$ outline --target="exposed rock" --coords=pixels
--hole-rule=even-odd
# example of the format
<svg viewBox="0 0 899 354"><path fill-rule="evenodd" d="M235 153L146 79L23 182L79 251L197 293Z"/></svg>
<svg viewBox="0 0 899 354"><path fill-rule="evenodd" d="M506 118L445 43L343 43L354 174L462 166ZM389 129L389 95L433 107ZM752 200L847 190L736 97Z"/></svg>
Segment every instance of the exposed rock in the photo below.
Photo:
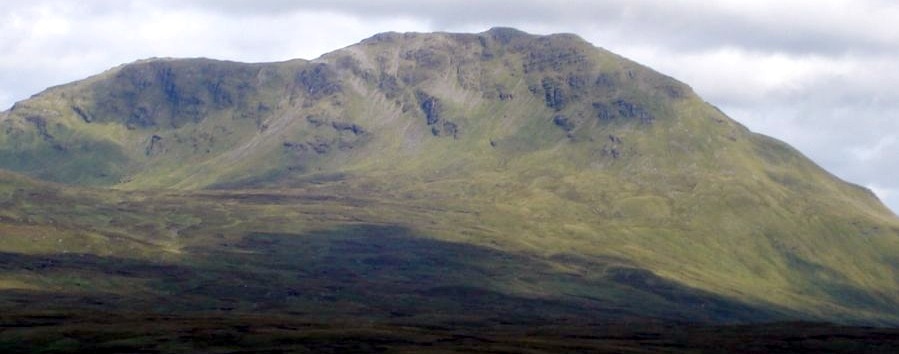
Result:
<svg viewBox="0 0 899 354"><path fill-rule="evenodd" d="M605 156L609 156L613 158L614 159L618 159L621 155L621 154L617 147L614 147L604 146L602 151L602 155Z"/></svg>
<svg viewBox="0 0 899 354"><path fill-rule="evenodd" d="M573 74L568 77L567 81L568 85L572 90L577 91L583 90L587 88L587 78L580 75L575 75Z"/></svg>
<svg viewBox="0 0 899 354"><path fill-rule="evenodd" d="M502 101L506 101L514 99L514 95L512 93L508 92L507 88L503 85L497 84L494 90L486 90L482 95L483 98L491 100L498 99Z"/></svg>
<svg viewBox="0 0 899 354"><path fill-rule="evenodd" d="M610 141L611 142L615 144L621 144L622 142L620 138L614 135L610 134L608 137Z"/></svg>
<svg viewBox="0 0 899 354"><path fill-rule="evenodd" d="M208 132L199 132L189 136L188 141L194 153L200 152L209 153L215 144L215 136Z"/></svg>
<svg viewBox="0 0 899 354"><path fill-rule="evenodd" d="M444 121L443 124L443 136L451 136L455 139L459 138L458 137L459 132L458 127L455 123L448 121ZM437 135L440 136L440 134Z"/></svg>
<svg viewBox="0 0 899 354"><path fill-rule="evenodd" d="M580 49L565 43L557 43L553 39L546 37L537 39L533 48L529 50L523 64L523 69L525 73L552 71L558 72L573 66L579 66L588 62L587 55Z"/></svg>
<svg viewBox="0 0 899 354"><path fill-rule="evenodd" d="M513 28L505 27L495 27L490 29L486 32L492 39L504 45L508 45L509 44L516 39L529 37L530 35L525 32Z"/></svg>
<svg viewBox="0 0 899 354"><path fill-rule="evenodd" d="M611 105L601 102L595 102L592 104L596 117L601 121L611 121L617 118L636 119L641 123L646 124L650 124L655 119L652 114L637 104L623 99L617 99Z"/></svg>
<svg viewBox="0 0 899 354"><path fill-rule="evenodd" d="M155 81L162 90L163 98L168 104L170 110L169 125L174 128L178 128L188 121L199 122L206 114L205 101L197 90L181 89L178 84L178 71L174 68L170 62L151 62L150 67L155 77ZM155 109L151 111L147 111L150 115L141 119L155 122L150 125L156 125L158 118L166 118L164 117L156 117L156 113L160 111ZM148 84L142 84L149 88L153 86L153 81ZM215 85L206 85L208 90L212 86L213 90ZM147 127L148 125L136 124L135 126ZM180 74L184 75L184 70L180 70Z"/></svg>
<svg viewBox="0 0 899 354"><path fill-rule="evenodd" d="M438 99L422 91L417 91L416 96L419 102L419 107L425 115L427 125L431 128L432 135L440 137L441 136L451 136L457 139L460 132L460 130L457 124L443 118L442 113L441 105Z"/></svg>
<svg viewBox="0 0 899 354"><path fill-rule="evenodd" d="M213 82L208 82L206 85L206 89L210 94L212 98L213 104L218 108L223 108L233 106L234 100L232 93L227 89L225 84L220 80Z"/></svg>
<svg viewBox="0 0 899 354"><path fill-rule="evenodd" d="M444 65L445 59L434 50L423 48L421 48L416 50L403 52L402 58L406 60L411 60L415 62L418 68L425 69L438 69Z"/></svg>
<svg viewBox="0 0 899 354"><path fill-rule="evenodd" d="M310 98L317 99L334 94L341 91L341 86L337 78L337 74L326 64L317 64L310 68L305 69L298 73L296 79L297 83L300 84L304 91Z"/></svg>
<svg viewBox="0 0 899 354"><path fill-rule="evenodd" d="M110 81L100 83L98 89L102 94L90 108L91 112L79 107L84 115L81 119L88 118L93 122L125 119L126 123L130 119L130 128L167 126L178 128L187 123L197 123L206 118L212 110L221 110L240 105L246 106L246 96L256 90L247 81L259 71L252 68L233 63L220 62L203 59L181 61L165 60L153 60L131 64L124 67ZM138 107L145 107L147 112L137 112Z"/></svg>
<svg viewBox="0 0 899 354"><path fill-rule="evenodd" d="M180 97L175 80L175 75L171 67L162 63L153 63L152 66L154 66L156 70L157 81L160 83L166 98L173 106L179 105L181 97Z"/></svg>
<svg viewBox="0 0 899 354"><path fill-rule="evenodd" d="M614 105L617 107L619 115L625 118L638 118L641 123L645 123L647 124L652 122L654 118L651 114L641 107L634 103L621 99L614 101Z"/></svg>
<svg viewBox="0 0 899 354"><path fill-rule="evenodd" d="M627 70L626 74L628 78L628 79L632 80L636 80L637 76L637 74L632 70Z"/></svg>
<svg viewBox="0 0 899 354"><path fill-rule="evenodd" d="M507 89L502 85L497 85L496 89L498 98L502 101L505 101L514 99L514 97L512 93L507 92Z"/></svg>
<svg viewBox="0 0 899 354"><path fill-rule="evenodd" d="M611 90L616 88L616 78L612 75L608 73L600 73L594 82L594 86L602 89Z"/></svg>
<svg viewBox="0 0 899 354"><path fill-rule="evenodd" d="M365 134L365 131L359 126L355 124L343 122L338 122L334 121L336 122L332 122L332 126L335 130L340 131L347 131L351 132L355 135L360 135Z"/></svg>
<svg viewBox="0 0 899 354"><path fill-rule="evenodd" d="M312 126L317 128L321 126L327 122L324 118L318 117L311 115L310 115L306 117L307 122L311 124Z"/></svg>
<svg viewBox="0 0 899 354"><path fill-rule="evenodd" d="M55 139L49 132L47 126L47 122L44 118L40 116L32 115L33 116L28 116L24 119L34 125L39 135L44 141L51 141Z"/></svg>
<svg viewBox="0 0 899 354"><path fill-rule="evenodd" d="M76 105L72 105L72 110L86 123L91 123L94 119L89 112Z"/></svg>
<svg viewBox="0 0 899 354"><path fill-rule="evenodd" d="M439 137L446 136L451 136L454 138L458 138L459 131L458 127L455 123L448 121L442 121L438 124L432 125L431 130L432 135Z"/></svg>
<svg viewBox="0 0 899 354"><path fill-rule="evenodd" d="M169 124L173 128L177 128L183 126L184 123L189 122L198 123L205 117L207 112L205 103L201 98L194 96L184 96L180 97L177 105L172 109L173 113Z"/></svg>
<svg viewBox="0 0 899 354"><path fill-rule="evenodd" d="M433 125L440 121L440 105L438 99L422 91L418 91L416 94L421 109L424 113L426 118L427 125Z"/></svg>
<svg viewBox="0 0 899 354"><path fill-rule="evenodd" d="M117 82L125 83L123 86L130 89L133 89L132 93L142 93L154 85L154 78L159 77L152 72L155 70L148 65L135 64L126 66L116 74L115 78Z"/></svg>
<svg viewBox="0 0 899 354"><path fill-rule="evenodd" d="M317 137L311 141L307 141L306 143L315 153L320 154L325 154L331 151L331 142L321 138Z"/></svg>
<svg viewBox="0 0 899 354"><path fill-rule="evenodd" d="M481 48L481 61L487 61L492 60L495 56L489 45L488 40L485 36L479 35L478 37L478 41Z"/></svg>
<svg viewBox="0 0 899 354"><path fill-rule="evenodd" d="M614 115L610 108L606 104L599 102L595 102L592 104L596 117L601 121L610 121L614 119Z"/></svg>
<svg viewBox="0 0 899 354"><path fill-rule="evenodd" d="M282 145L286 151L297 153L301 154L309 150L309 147L305 144L296 142L286 141L282 143Z"/></svg>
<svg viewBox="0 0 899 354"><path fill-rule="evenodd" d="M359 60L350 55L343 55L336 58L335 63L337 68L341 70L348 70L352 72L356 75L360 76L364 75Z"/></svg>
<svg viewBox="0 0 899 354"><path fill-rule="evenodd" d="M544 78L541 83L544 91L544 97L546 106L555 110L559 111L563 109L567 103L566 94L560 86L559 82L551 78Z"/></svg>
<svg viewBox="0 0 899 354"><path fill-rule="evenodd" d="M552 120L555 125L563 130L567 132L573 130L575 126L574 122L567 117L563 115L556 115Z"/></svg>
<svg viewBox="0 0 899 354"><path fill-rule="evenodd" d="M164 139L160 136L155 134L151 136L145 149L145 156L154 156L159 154L163 152L163 147L161 141Z"/></svg>
<svg viewBox="0 0 899 354"><path fill-rule="evenodd" d="M401 88L398 81L396 77L382 72L379 77L378 84L379 89L383 92L387 98L392 99L398 96L401 91Z"/></svg>
<svg viewBox="0 0 899 354"><path fill-rule="evenodd" d="M395 32L382 32L384 33L379 33L369 38L362 41L364 43L393 43L402 38L402 34Z"/></svg>
<svg viewBox="0 0 899 354"><path fill-rule="evenodd" d="M664 85L657 88L666 94L669 98L676 99L680 99L686 97L688 90L681 85L675 84L671 84L667 85Z"/></svg>
<svg viewBox="0 0 899 354"><path fill-rule="evenodd" d="M126 127L129 129L142 128L146 128L151 127L156 125L156 122L151 111L147 108L142 106L138 106L134 110L126 121Z"/></svg>
<svg viewBox="0 0 899 354"><path fill-rule="evenodd" d="M417 85L429 78L429 70L415 70L414 65L407 65L402 67L398 73L399 78L404 84L409 86L413 86Z"/></svg>

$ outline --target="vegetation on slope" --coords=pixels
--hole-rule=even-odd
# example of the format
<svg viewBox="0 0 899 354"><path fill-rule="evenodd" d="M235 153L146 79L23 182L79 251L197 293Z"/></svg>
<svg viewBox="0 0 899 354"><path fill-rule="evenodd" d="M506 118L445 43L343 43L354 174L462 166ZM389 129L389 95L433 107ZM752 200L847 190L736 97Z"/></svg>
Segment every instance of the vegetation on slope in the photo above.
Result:
<svg viewBox="0 0 899 354"><path fill-rule="evenodd" d="M0 167L61 184L49 184L10 174L4 174L0 248L5 306L37 311L48 298L98 311L156 306L158 311L294 312L303 316L358 317L425 322L457 321L474 312L478 321L572 318L583 322L644 317L716 323L800 319L877 324L899 324L899 221L867 190L838 180L785 144L750 132L695 95L687 86L569 35L534 36L509 29L495 29L479 34L382 34L311 61L246 64L205 60L154 59L125 65L85 80L50 89L15 106L0 119Z"/></svg>

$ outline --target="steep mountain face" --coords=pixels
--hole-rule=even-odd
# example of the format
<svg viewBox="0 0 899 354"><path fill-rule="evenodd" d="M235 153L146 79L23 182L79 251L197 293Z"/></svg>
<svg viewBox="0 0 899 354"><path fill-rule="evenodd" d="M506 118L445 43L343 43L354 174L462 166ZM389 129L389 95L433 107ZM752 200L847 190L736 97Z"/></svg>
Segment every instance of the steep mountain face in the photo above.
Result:
<svg viewBox="0 0 899 354"><path fill-rule="evenodd" d="M533 306L572 316L589 307L603 314L720 321L806 319L899 324L899 220L868 191L835 178L784 143L752 133L697 96L688 86L569 35L536 36L500 27L480 34L381 34L311 61L247 64L200 59L152 59L124 65L88 79L50 89L16 105L0 117L0 167L53 183L54 192L29 202L25 187L11 187L2 221L15 236L15 226L52 227L69 236L95 240L76 252L132 259L168 259L204 269L229 269L227 258L256 270L284 267L323 269L324 275L350 270L384 284L421 282L422 289L403 283L402 291L439 298L438 304L449 310L466 298L479 297ZM33 274L19 275L18 284L53 284L65 290L71 287ZM183 287L183 278L146 286L157 290ZM443 269L464 275L434 284L420 279L439 279ZM24 245L0 240L5 253L24 252ZM61 251L48 243L27 250L41 254ZM241 280L262 292L265 286L249 274ZM307 275L323 282L317 292L334 285L324 276ZM398 301L379 292L377 306ZM120 283L94 285L112 294ZM82 205L71 212L58 209L59 203ZM309 249L338 250L322 256ZM187 295L215 297L196 289ZM103 248L112 239L123 248ZM290 263L300 255L309 263ZM415 314L417 304L401 310Z"/></svg>
<svg viewBox="0 0 899 354"><path fill-rule="evenodd" d="M382 34L312 62L298 61L270 64L245 64L200 60L149 60L127 65L86 80L48 90L33 99L18 103L4 120L3 167L62 183L137 188L198 188L237 183L252 185L281 185L290 178L325 171L404 171L422 175L460 164L465 171L529 166L533 160L571 160L570 169L604 171L621 164L631 168L648 163L665 169L692 163L709 164L713 148L726 147L728 139L748 138L748 132L700 102L687 86L592 46L573 35L532 36L510 29L498 29L479 35L445 34ZM105 164L76 161L88 156L96 158ZM659 160L676 160L669 166L659 166Z"/></svg>

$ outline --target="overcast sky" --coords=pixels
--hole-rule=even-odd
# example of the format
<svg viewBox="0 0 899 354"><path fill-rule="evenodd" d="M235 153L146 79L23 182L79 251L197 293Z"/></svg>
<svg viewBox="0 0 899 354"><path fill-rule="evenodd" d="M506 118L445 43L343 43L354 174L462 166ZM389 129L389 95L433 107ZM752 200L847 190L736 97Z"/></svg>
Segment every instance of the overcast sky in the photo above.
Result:
<svg viewBox="0 0 899 354"><path fill-rule="evenodd" d="M873 189L894 211L899 208L899 2L888 0L654 0L520 0L510 1L438 0L307 0L195 0L4 0L0 6L0 111L46 87L77 80L122 63L150 57L202 57L257 62L300 58L311 59L384 31L433 31L480 32L495 26L511 26L537 34L573 32L598 46L617 52L691 85L701 96L750 128L788 142L841 178Z"/></svg>

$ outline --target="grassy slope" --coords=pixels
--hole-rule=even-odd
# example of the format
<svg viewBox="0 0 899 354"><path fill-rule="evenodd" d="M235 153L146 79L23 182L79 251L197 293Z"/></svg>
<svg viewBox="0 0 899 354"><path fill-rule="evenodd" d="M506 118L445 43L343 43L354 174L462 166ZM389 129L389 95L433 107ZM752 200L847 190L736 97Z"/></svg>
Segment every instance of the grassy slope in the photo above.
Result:
<svg viewBox="0 0 899 354"><path fill-rule="evenodd" d="M635 267L625 260L569 257L545 258L535 254L435 239L423 225L438 225L445 219L467 218L464 211L349 196L322 190L296 190L275 194L268 192L205 192L197 194L158 194L81 190L16 180L14 191L4 200L3 241L0 260L3 305L18 304L16 311L67 311L82 308L98 311L154 311L171 312L235 311L304 313L311 318L360 317L375 320L397 317L418 323L442 322L459 316L485 322L507 314L507 319L570 318L593 321L652 316L670 319L724 322L781 318L775 310L750 311L750 307L715 295L669 283ZM372 213L372 209L389 210L416 221L406 223L387 213ZM486 232L474 226L456 231L475 236ZM336 303L342 306L319 308L322 303Z"/></svg>
<svg viewBox="0 0 899 354"><path fill-rule="evenodd" d="M784 144L749 132L695 96L688 87L568 35L533 37L506 29L478 35L432 34L383 34L315 61L252 65L201 60L142 62L115 69L90 79L50 90L15 107L1 123L7 133L0 135L0 164L43 179L86 185L111 186L128 191L78 190L59 186L34 188L41 198L19 196L5 206L3 251L11 253L54 254L62 251L187 264L188 268L228 269L229 264L197 265L194 259L259 233L302 238L332 229L351 236L345 225L391 225L419 237L537 260L509 266L511 276L491 276L482 282L493 291L530 299L596 297L632 312L630 299L641 298L646 315L670 318L744 319L688 307L685 314L667 312L673 296L641 291L645 279L633 284L606 269L646 269L687 289L688 294L714 294L783 315L848 322L897 323L899 282L896 272L899 250L899 222L869 192L836 179ZM44 273L16 270L4 274L8 288L77 290L63 271L58 279ZM87 288L113 290L133 283L135 279L86 274ZM421 104L421 92L439 100L439 122L428 125ZM151 295L162 288L188 286L175 279L169 284L144 285ZM179 192L140 192L163 187L183 190ZM478 279L480 264L462 282ZM448 134L445 121L456 125L458 134ZM594 102L608 109L603 119ZM211 186L233 191L199 191ZM355 123L363 132L346 129ZM584 265L569 259L593 260Z"/></svg>
<svg viewBox="0 0 899 354"><path fill-rule="evenodd" d="M36 182L15 175L3 174L3 217L0 227L4 240L0 256L0 348L12 352L42 350L53 352L123 352L152 350L157 352L260 350L434 351L501 350L541 352L577 351L638 352L668 352L751 349L768 352L892 352L897 346L895 331L795 323L738 327L686 325L680 321L718 323L734 321L751 322L814 317L784 309L758 308L652 276L624 258L563 256L545 257L535 252L516 252L497 244L487 247L435 240L448 222L473 226L454 229L450 234L471 237L486 242L507 240L486 224L473 223L478 212L443 203L434 205L342 195L324 184L286 191L216 191L185 193L129 193L79 189Z"/></svg>

